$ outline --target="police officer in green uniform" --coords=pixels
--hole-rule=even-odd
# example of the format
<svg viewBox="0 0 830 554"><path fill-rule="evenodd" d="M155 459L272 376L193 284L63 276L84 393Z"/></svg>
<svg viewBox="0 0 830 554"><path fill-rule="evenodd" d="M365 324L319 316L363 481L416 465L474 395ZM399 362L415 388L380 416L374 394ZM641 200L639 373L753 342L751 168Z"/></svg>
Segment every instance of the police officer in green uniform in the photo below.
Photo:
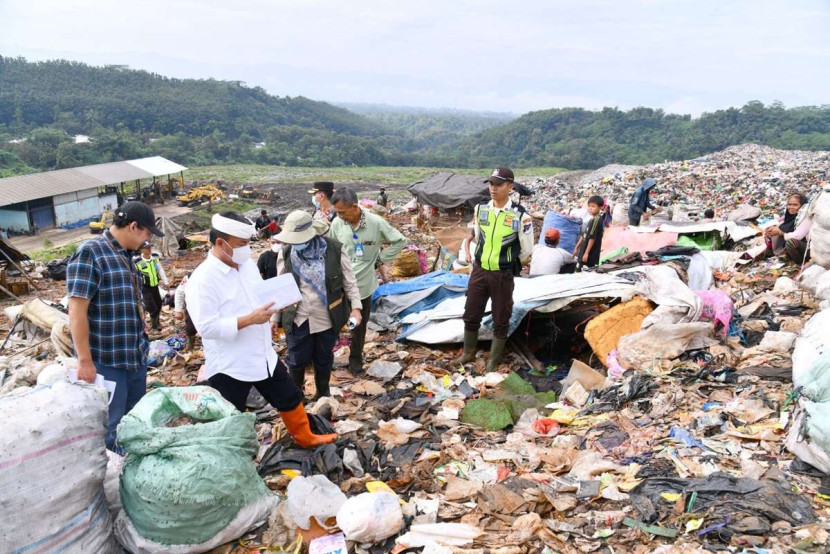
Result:
<svg viewBox="0 0 830 554"><path fill-rule="evenodd" d="M465 364L474 360L480 326L488 300L491 300L494 326L494 335L487 370L494 371L501 357L506 344L513 304L514 276L521 272L522 264L530 258L533 245L533 233L532 218L523 207L510 199L514 180L513 171L505 167L497 167L488 178L491 200L476 206L474 217L474 231L477 242L473 267L469 281L463 319L465 326L463 355L453 360L453 364Z"/></svg>
<svg viewBox="0 0 830 554"><path fill-rule="evenodd" d="M151 321L152 329L156 331L160 330L160 315L163 304L159 289L159 283L163 283L165 287L169 287L169 282L161 264L158 259L152 256L150 245L145 243L141 249L141 256L135 259L136 266L141 275L142 291L142 297L145 310L151 317Z"/></svg>

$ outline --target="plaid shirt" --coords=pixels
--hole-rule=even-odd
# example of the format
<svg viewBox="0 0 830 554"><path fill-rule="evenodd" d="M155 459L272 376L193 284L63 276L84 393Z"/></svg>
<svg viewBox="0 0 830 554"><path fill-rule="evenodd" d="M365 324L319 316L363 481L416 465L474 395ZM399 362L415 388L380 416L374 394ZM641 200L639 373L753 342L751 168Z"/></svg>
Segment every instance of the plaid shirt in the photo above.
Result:
<svg viewBox="0 0 830 554"><path fill-rule="evenodd" d="M130 371L134 371L146 366L149 343L140 311L141 293L134 288L130 273L137 279L137 271L130 255L112 236L108 230L104 231L105 236L89 240L81 245L69 261L67 268L67 293L69 297L85 298L90 301L88 312L90 349L94 362L103 366ZM107 238L111 240L115 249L108 243Z"/></svg>

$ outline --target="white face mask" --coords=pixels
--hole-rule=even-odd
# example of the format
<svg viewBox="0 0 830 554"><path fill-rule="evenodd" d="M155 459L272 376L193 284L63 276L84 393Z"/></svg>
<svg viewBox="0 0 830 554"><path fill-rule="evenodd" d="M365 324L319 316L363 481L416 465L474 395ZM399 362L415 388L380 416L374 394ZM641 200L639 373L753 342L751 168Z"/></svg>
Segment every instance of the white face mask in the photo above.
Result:
<svg viewBox="0 0 830 554"><path fill-rule="evenodd" d="M251 249L249 245L244 246L233 249L232 260L236 265L241 265L251 259Z"/></svg>
<svg viewBox="0 0 830 554"><path fill-rule="evenodd" d="M276 243L272 244L271 245L271 250L275 253L279 253L280 249L280 244Z"/></svg>
<svg viewBox="0 0 830 554"><path fill-rule="evenodd" d="M235 265L241 265L247 261L251 259L251 249L249 245L247 245L240 247L232 249L231 260ZM227 254L223 247L223 253ZM231 246L228 244L229 248Z"/></svg>
<svg viewBox="0 0 830 554"><path fill-rule="evenodd" d="M320 207L320 203L316 196L313 196L312 199L312 203L315 209L319 209Z"/></svg>

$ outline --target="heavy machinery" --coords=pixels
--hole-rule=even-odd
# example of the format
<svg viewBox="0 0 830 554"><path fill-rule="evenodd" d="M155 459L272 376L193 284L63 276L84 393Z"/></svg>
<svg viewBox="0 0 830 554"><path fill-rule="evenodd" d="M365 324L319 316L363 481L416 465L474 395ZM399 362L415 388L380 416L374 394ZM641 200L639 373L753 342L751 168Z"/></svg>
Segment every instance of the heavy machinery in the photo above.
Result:
<svg viewBox="0 0 830 554"><path fill-rule="evenodd" d="M93 221L88 224L90 233L96 234L101 233L112 225L114 217L114 213L110 211L105 211L101 216L99 220Z"/></svg>
<svg viewBox="0 0 830 554"><path fill-rule="evenodd" d="M213 203L226 199L226 194L213 185L203 185L192 189L184 194L176 198L179 206L189 206L197 203L206 202Z"/></svg>
<svg viewBox="0 0 830 554"><path fill-rule="evenodd" d="M259 197L260 195L259 191L250 185L244 185L239 189L238 194L239 197L245 199L253 199Z"/></svg>

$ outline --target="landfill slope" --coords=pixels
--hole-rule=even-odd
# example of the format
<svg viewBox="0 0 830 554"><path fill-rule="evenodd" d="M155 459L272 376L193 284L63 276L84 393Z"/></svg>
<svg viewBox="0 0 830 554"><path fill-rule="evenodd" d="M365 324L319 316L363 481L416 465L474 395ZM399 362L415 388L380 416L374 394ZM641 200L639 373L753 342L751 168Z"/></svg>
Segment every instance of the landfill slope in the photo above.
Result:
<svg viewBox="0 0 830 554"><path fill-rule="evenodd" d="M354 552L422 551L502 554L602 552L827 552L830 547L830 476L802 459L812 455L817 464L830 457L806 431L822 431L820 419L808 417L815 398L793 386L793 376L802 365L821 368L829 281L821 268L807 269L776 257L750 256L764 243L759 231L713 257L724 263L707 266L706 292L692 290L689 263L671 255L626 270L630 284L608 298L578 298L549 313L536 304L521 321L496 372L485 372L489 343L481 341L475 362L463 368L450 361L459 354L460 344L427 345L399 339L403 329L395 318L372 322L365 341L365 373L356 377L347 370L349 335L345 330L336 345L331 397L306 404L316 431L340 433L338 442L312 451L296 448L276 412L257 395L249 396L249 411L256 415L256 469L266 486L284 498L264 525L212 552L285 548L343 530L326 541ZM548 210L577 211L591 193L624 205L645 178L657 178L655 202L665 210L659 221L681 220L696 206L711 207L720 219L742 203L760 208L760 225L782 214L787 194L796 191L815 197L822 190L830 160L829 152L782 151L747 143L694 160L639 166L608 166L597 171L534 177L517 172L517 179L535 188L535 196L522 202L539 218ZM0 395L35 384L40 371L58 358L50 336L29 324L16 327L0 357ZM393 198L389 221L425 252L430 270L439 253L438 235L467 224L469 216L457 211L425 219L403 209L406 198ZM205 356L198 345L193 352L174 349L148 372L148 389L189 386L199 383ZM169 279L175 284L204 260L207 246L197 246L163 262ZM48 279L43 265L27 266L38 288L21 299L59 301L65 294L65 283ZM279 186L286 199L267 207L285 211L308 204L307 185ZM165 307L161 331L150 333L157 346L174 338L184 325ZM455 276L444 285L405 294L427 303L429 292L451 301L462 280ZM636 314L623 337L598 327L622 314ZM314 380L308 371L304 390L306 398L314 397ZM263 240L252 245L255 260L268 246ZM280 355L287 354L284 337L275 341ZM2 315L2 327L7 335L13 321ZM3 309L18 304L12 299L3 299ZM596 352L584 335L597 338ZM374 198L372 186L360 195Z"/></svg>

